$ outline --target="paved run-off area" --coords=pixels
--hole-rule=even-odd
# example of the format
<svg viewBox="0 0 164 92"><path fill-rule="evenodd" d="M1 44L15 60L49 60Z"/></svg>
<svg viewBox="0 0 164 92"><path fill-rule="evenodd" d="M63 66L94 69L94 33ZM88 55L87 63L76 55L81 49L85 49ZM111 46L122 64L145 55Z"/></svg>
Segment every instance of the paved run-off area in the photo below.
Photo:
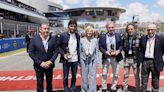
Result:
<svg viewBox="0 0 164 92"><path fill-rule="evenodd" d="M3 57L0 57L0 83L1 87L6 88L6 90L3 89L3 90L3 92L6 91L4 92L35 92L35 74L33 70L33 61L29 58L28 53L27 54L24 50L23 52L19 52L16 54ZM62 64L59 63L59 58L58 58L55 63L54 74L54 79L53 83L54 87L54 90L59 91L60 88L62 91L62 76L63 78L62 71ZM118 88L119 88L117 92L122 92L121 90L121 86L123 78L123 62L120 62L120 71L119 75L120 77L119 84ZM98 87L101 86L101 64L99 65L98 66L97 81ZM160 92L164 92L164 72L162 72L162 74L160 77ZM133 74L131 71L129 83L132 89L131 91L133 92L134 80ZM21 84L18 83L23 83L22 85L27 85L25 89L22 87L16 89L9 88L14 84L15 88L17 84L18 85L21 85ZM80 84L80 70L79 70L78 74L77 78L78 77L77 85L79 88ZM109 73L108 82L110 85L111 82L112 76L111 71ZM33 85L33 87L31 88L29 87ZM61 86L59 87L57 89L57 86ZM100 92L101 92L99 89L97 90ZM149 81L149 85L151 84ZM0 89L1 92L2 90L2 89ZM150 85L149 88L150 90ZM111 86L109 85L109 87ZM8 90L10 89L10 91ZM5 84L6 83L8 84Z"/></svg>

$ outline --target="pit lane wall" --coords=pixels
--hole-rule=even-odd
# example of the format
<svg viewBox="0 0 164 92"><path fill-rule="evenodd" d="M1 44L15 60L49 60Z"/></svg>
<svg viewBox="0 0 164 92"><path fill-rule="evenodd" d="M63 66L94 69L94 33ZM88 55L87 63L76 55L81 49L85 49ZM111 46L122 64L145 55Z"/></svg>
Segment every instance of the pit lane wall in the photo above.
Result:
<svg viewBox="0 0 164 92"><path fill-rule="evenodd" d="M26 47L25 38L24 37L20 37L18 38L8 38L0 39L0 53L2 53L15 50Z"/></svg>

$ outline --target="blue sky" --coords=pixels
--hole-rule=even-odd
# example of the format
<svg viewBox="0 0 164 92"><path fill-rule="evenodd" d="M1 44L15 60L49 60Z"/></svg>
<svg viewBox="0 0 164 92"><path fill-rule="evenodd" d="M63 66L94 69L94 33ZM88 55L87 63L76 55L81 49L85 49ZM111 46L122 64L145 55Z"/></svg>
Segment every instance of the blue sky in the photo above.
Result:
<svg viewBox="0 0 164 92"><path fill-rule="evenodd" d="M118 7L126 9L126 12L123 14L121 14L119 22L127 22L132 20L132 16L134 15L138 15L139 17L139 21L142 22L148 22L146 21L152 22L159 21L159 20L164 22L164 0L48 0L57 3L63 6L64 9L74 8L83 7Z"/></svg>

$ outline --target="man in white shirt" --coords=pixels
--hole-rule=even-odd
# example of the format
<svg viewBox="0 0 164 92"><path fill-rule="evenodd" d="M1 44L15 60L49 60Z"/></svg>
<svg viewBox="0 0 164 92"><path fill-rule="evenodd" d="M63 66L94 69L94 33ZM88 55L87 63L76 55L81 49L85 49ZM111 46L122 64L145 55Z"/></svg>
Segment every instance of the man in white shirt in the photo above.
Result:
<svg viewBox="0 0 164 92"><path fill-rule="evenodd" d="M102 53L102 92L107 92L107 80L108 70L111 63L112 68L113 76L111 88L111 90L117 90L118 75L119 69L119 60L120 62L123 58L121 53L120 52L122 51L122 47L121 36L120 34L115 32L115 24L112 22L108 22L106 25L107 32L106 34L102 34L100 37L99 42L99 49Z"/></svg>
<svg viewBox="0 0 164 92"><path fill-rule="evenodd" d="M52 84L53 74L54 63L58 55L58 51L56 39L55 37L51 37L49 33L49 25L46 23L42 23L40 27L39 34L40 35L36 35L30 42L29 51L29 55L33 61L34 63L34 69L36 74L37 88L37 92L43 92L44 90L43 83L44 85L44 73L46 77L46 84L47 84L46 86L47 92L53 92L52 88Z"/></svg>
<svg viewBox="0 0 164 92"><path fill-rule="evenodd" d="M152 78L152 92L158 92L159 88L159 83L160 71L164 70L163 69L163 65L164 65L162 57L163 53L162 49L164 48L162 40L162 38L156 34L156 32L157 28L155 24L152 23L148 25L147 30L147 35L142 37L141 36L140 42L140 46L139 46L141 54L140 59L142 63L141 80L142 78L141 82L142 86L141 87L141 92L147 92L147 85L150 72L151 72Z"/></svg>
<svg viewBox="0 0 164 92"><path fill-rule="evenodd" d="M76 76L77 72L78 64L80 57L79 59L80 54L79 49L79 43L80 37L76 31L77 31L77 24L75 20L70 20L68 24L68 31L61 34L60 37L60 47L59 51L61 55L60 62L63 63L63 73L64 77L63 81L64 87L64 92L76 92ZM68 84L68 77L70 68L71 68L72 78L71 82L71 86L69 89Z"/></svg>

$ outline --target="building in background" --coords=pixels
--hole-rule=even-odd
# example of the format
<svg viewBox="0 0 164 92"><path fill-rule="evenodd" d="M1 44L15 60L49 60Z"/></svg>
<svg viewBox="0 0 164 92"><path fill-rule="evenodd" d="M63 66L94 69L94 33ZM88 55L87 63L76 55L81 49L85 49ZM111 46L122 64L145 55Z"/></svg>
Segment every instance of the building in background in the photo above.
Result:
<svg viewBox="0 0 164 92"><path fill-rule="evenodd" d="M63 9L61 5L50 2L47 0L0 0L0 34L3 35L4 38L19 37L24 37L25 33L28 31L33 31L37 32L38 30L39 24L42 22L49 22L49 21L46 17L44 13L46 12L57 11L61 11Z"/></svg>

